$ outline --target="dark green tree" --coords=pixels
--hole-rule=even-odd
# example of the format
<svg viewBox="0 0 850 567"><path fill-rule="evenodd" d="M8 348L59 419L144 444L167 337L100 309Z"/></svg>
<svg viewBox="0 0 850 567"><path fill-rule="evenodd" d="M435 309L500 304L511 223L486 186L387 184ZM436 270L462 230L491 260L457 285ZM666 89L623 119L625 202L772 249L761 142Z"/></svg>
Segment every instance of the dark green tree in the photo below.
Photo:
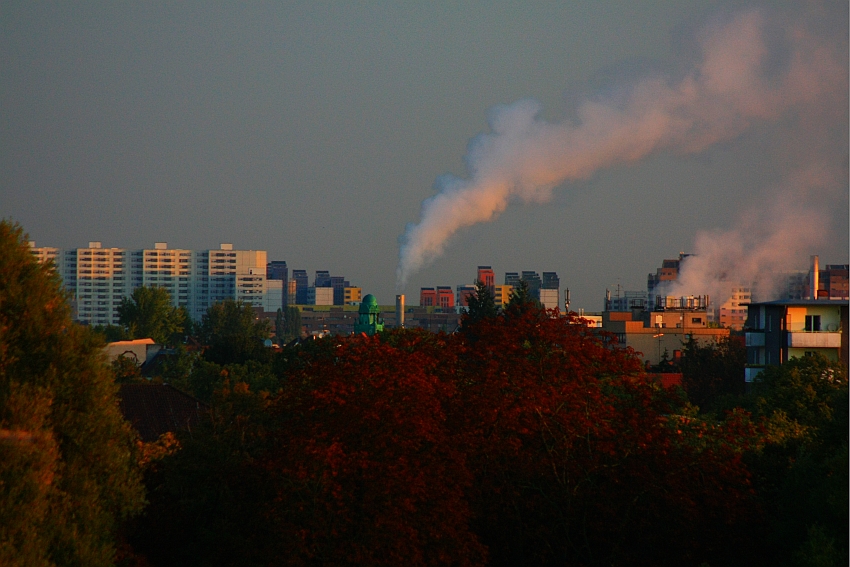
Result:
<svg viewBox="0 0 850 567"><path fill-rule="evenodd" d="M30 253L21 227L6 221L0 221L0 404L0 565L110 565L114 562L116 533L122 519L139 511L145 499L135 456L134 434L118 410L115 381L102 353L102 342L91 330L73 323L60 279L52 266L39 264Z"/></svg>
<svg viewBox="0 0 850 567"><path fill-rule="evenodd" d="M129 298L123 298L118 308L119 322L124 326L131 337L136 338L151 338L158 344L168 344L174 342L182 334L189 318L185 309L172 306L169 293L163 288L143 286L135 289Z"/></svg>
<svg viewBox="0 0 850 567"><path fill-rule="evenodd" d="M278 308L275 319L275 337L278 345L284 343L285 329L285 318L283 310L284 309Z"/></svg>
<svg viewBox="0 0 850 567"><path fill-rule="evenodd" d="M715 410L720 397L739 396L744 393L744 368L746 361L746 348L742 336L732 335L711 343L701 344L691 335L683 346L680 365L683 376L683 387L687 393L690 401L704 410Z"/></svg>
<svg viewBox="0 0 850 567"><path fill-rule="evenodd" d="M848 507L850 477L848 473L848 385L846 369L839 363L816 355L792 359L780 366L766 367L753 384L753 393L744 399L754 415L767 420L770 441L753 460L753 467L756 472L756 488L771 516L771 533L764 548L771 549L778 564L792 557L801 565L829 564L816 562L826 556L839 557L836 565L848 564L848 534L850 530Z"/></svg>
<svg viewBox="0 0 850 567"><path fill-rule="evenodd" d="M243 364L249 360L265 361L270 356L263 342L270 337L269 321L257 319L251 305L240 301L227 300L211 305L204 316L200 325L199 334L202 343L207 346L203 358L221 365L232 364Z"/></svg>
<svg viewBox="0 0 850 567"><path fill-rule="evenodd" d="M119 341L130 340L131 337L126 328L120 325L113 325L98 325L93 327L93 331L102 336L105 342L109 343Z"/></svg>
<svg viewBox="0 0 850 567"><path fill-rule="evenodd" d="M300 337L302 329L301 318L301 314L298 308L290 305L287 309L285 325L286 323L286 337L292 339Z"/></svg>
<svg viewBox="0 0 850 567"><path fill-rule="evenodd" d="M499 312L495 302L494 297L487 285L478 280L475 285L476 288L475 293L468 297L468 306L463 322L464 326L469 325L473 325L481 320L497 317Z"/></svg>
<svg viewBox="0 0 850 567"><path fill-rule="evenodd" d="M545 315L541 308L539 301L531 295L528 284L525 280L520 280L517 286L515 286L510 295L509 302L504 311L505 316L509 318L514 318L519 317L529 312L540 312L541 315Z"/></svg>

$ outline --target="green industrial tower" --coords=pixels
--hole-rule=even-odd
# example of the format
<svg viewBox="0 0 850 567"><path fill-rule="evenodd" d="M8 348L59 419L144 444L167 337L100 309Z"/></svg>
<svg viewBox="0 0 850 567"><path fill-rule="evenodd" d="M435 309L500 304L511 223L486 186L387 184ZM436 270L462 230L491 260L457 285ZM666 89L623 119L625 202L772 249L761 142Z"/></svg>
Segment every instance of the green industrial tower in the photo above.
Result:
<svg viewBox="0 0 850 567"><path fill-rule="evenodd" d="M358 311L359 313L358 321L354 327L354 334L364 333L369 336L372 336L378 332L383 330L384 326L383 320L380 316L380 309L376 299L372 294L367 294L362 300L361 304Z"/></svg>

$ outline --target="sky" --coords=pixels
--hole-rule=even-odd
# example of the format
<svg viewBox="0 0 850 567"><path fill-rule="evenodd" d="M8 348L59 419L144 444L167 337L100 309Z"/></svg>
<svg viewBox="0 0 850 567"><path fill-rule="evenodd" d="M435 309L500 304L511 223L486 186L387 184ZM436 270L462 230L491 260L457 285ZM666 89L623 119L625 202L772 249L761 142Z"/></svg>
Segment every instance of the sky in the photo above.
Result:
<svg viewBox="0 0 850 567"><path fill-rule="evenodd" d="M171 248L206 249L228 242L238 249L267 249L269 260L285 260L291 269L328 270L391 305L397 292L416 303L420 287L473 283L477 265L491 265L500 284L506 271L556 271L575 308L601 310L605 289L645 290L647 274L681 252L698 252L684 293L700 293L732 274L753 278L765 270L805 269L810 254L820 254L821 263L848 263L848 11L846 2L751 2L708 0L604 1L571 3L465 2L40 3L0 2L0 217L18 221L38 245L73 249L100 240L105 247L148 248L164 240Z"/></svg>

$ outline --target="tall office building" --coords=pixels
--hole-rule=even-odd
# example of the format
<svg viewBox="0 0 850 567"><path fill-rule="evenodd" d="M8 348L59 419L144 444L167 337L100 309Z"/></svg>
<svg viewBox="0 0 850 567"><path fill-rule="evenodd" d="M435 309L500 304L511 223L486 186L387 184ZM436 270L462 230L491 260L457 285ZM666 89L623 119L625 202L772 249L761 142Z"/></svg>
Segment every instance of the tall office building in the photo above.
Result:
<svg viewBox="0 0 850 567"><path fill-rule="evenodd" d="M331 277L329 271L323 270L317 270L315 273L314 287L331 287Z"/></svg>
<svg viewBox="0 0 850 567"><path fill-rule="evenodd" d="M307 304L308 300L308 291L309 285L307 271L305 270L293 270L292 277L295 283L295 304Z"/></svg>
<svg viewBox="0 0 850 567"><path fill-rule="evenodd" d="M278 308L286 310L288 303L288 293L289 273L286 261L272 261L267 264L266 275L267 294L265 311L272 312L276 312Z"/></svg>
<svg viewBox="0 0 850 567"><path fill-rule="evenodd" d="M543 272L543 277L532 269L520 272L505 272L504 286L496 286L495 293L497 297L497 305L505 306L509 301L511 292L523 282L527 285L529 296L539 301L542 306L547 309L559 308L560 281L556 272Z"/></svg>
<svg viewBox="0 0 850 567"><path fill-rule="evenodd" d="M521 280L527 282L529 293L533 298L539 299L539 291L542 286L542 281L539 274L533 271L522 271L521 276Z"/></svg>

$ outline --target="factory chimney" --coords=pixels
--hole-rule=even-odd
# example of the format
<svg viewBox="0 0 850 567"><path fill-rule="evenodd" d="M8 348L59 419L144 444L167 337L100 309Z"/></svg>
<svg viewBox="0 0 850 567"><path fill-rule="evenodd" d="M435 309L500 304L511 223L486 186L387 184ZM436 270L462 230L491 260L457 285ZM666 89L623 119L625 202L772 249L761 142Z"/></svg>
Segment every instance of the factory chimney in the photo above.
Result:
<svg viewBox="0 0 850 567"><path fill-rule="evenodd" d="M811 291L811 299L818 299L819 279L819 259L818 255L812 255L811 258L810 289Z"/></svg>
<svg viewBox="0 0 850 567"><path fill-rule="evenodd" d="M405 294L401 294L396 296L396 328L404 328L405 306Z"/></svg>

